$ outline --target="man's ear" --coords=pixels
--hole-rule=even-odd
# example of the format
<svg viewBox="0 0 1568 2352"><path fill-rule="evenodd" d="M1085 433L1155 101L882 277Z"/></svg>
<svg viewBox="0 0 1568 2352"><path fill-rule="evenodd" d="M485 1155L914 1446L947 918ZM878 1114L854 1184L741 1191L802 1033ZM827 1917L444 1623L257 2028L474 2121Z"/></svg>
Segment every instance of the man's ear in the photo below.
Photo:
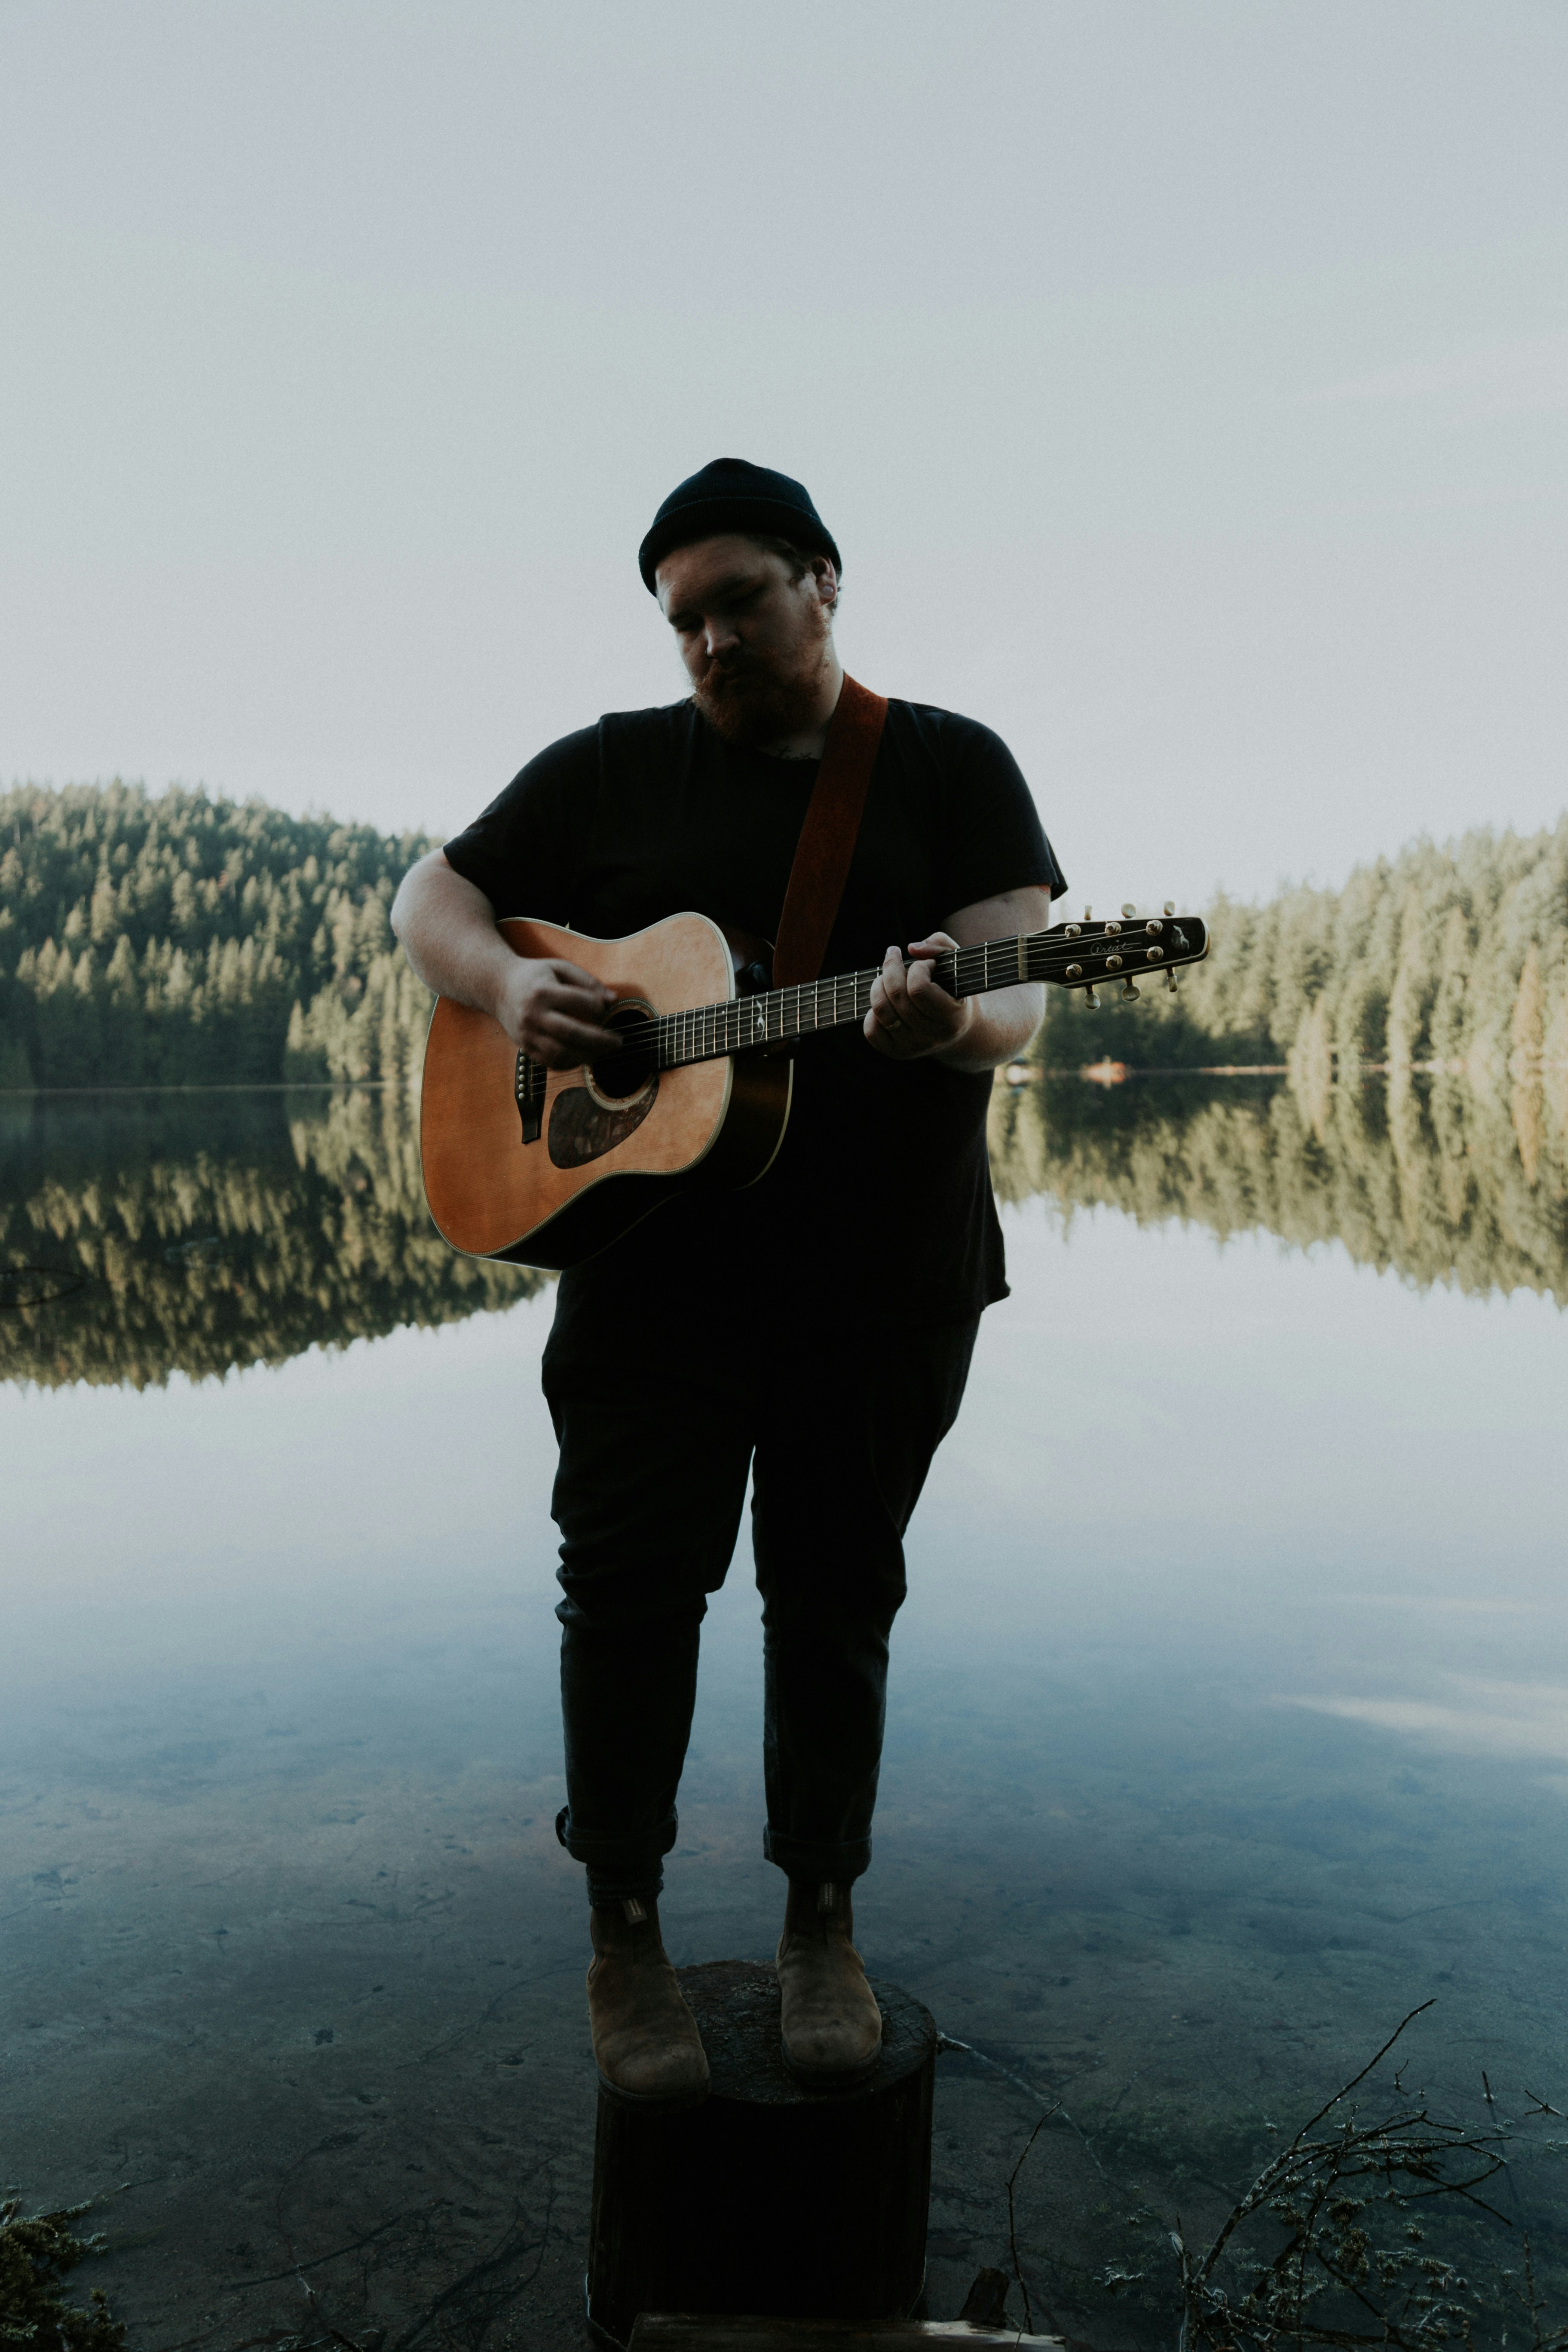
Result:
<svg viewBox="0 0 1568 2352"><path fill-rule="evenodd" d="M811 569L820 600L830 609L836 604L838 593L838 583L837 570L831 559L821 553L810 558Z"/></svg>

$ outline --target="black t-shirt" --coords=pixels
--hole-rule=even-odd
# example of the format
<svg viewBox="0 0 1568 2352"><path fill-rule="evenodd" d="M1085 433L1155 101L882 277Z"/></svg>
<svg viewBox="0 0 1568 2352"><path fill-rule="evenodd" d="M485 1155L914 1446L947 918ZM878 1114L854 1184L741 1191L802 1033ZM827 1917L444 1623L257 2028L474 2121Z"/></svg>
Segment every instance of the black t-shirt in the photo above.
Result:
<svg viewBox="0 0 1568 2352"><path fill-rule="evenodd" d="M804 1040L796 1051L794 1102L784 1144L768 1174L741 1192L692 1195L663 1207L562 1280L551 1359L581 1360L753 1331L773 1316L827 1324L965 1320L1007 1291L984 1136L992 1078L879 1055L854 1024ZM445 845L447 862L485 894L500 917L526 914L601 937L620 937L686 909L771 940L817 766L727 746L688 702L606 717L541 752L472 824ZM1013 887L1066 888L1017 763L984 726L938 709L891 700L852 865L822 971L862 970L936 929L955 910Z"/></svg>

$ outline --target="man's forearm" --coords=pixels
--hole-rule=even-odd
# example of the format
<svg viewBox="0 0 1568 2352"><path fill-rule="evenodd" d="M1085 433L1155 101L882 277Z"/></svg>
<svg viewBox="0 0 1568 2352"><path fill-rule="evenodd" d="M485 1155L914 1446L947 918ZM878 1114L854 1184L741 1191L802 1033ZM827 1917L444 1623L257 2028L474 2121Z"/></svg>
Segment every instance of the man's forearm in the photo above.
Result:
<svg viewBox="0 0 1568 2352"><path fill-rule="evenodd" d="M962 1037L951 1047L939 1049L934 1057L952 1069L971 1073L989 1071L1023 1052L1038 1030L1044 1013L1044 989L1039 983L1027 983L989 992L984 996L970 999L971 1019Z"/></svg>
<svg viewBox="0 0 1568 2352"><path fill-rule="evenodd" d="M616 1038L605 1023L614 994L598 978L562 958L519 956L499 931L490 900L435 854L409 871L393 904L392 924L417 976L437 992L489 1014L521 1050L551 1068L572 1068L616 1051Z"/></svg>
<svg viewBox="0 0 1568 2352"><path fill-rule="evenodd" d="M391 925L418 978L438 993L493 1013L516 957L497 929L494 910L486 896L452 868L438 851L416 865L405 877L391 908Z"/></svg>
<svg viewBox="0 0 1568 2352"><path fill-rule="evenodd" d="M964 999L969 1016L961 1034L951 1045L939 1045L935 1055L948 1066L973 1074L987 1071L1021 1053L1034 1037L1044 1017L1045 992L1041 983L1025 983ZM962 948L1043 929L1050 921L1050 898L1044 886L1030 885L1000 893L955 910L947 919L946 931Z"/></svg>

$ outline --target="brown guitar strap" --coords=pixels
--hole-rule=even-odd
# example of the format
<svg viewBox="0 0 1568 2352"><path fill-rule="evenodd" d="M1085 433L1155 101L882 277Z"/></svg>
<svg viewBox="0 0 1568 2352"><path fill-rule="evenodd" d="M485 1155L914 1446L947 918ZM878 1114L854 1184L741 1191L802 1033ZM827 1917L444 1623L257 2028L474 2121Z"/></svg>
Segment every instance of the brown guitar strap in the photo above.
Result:
<svg viewBox="0 0 1568 2352"><path fill-rule="evenodd" d="M846 675L790 871L773 961L773 983L776 988L809 982L818 976L844 891L888 710L887 698L873 693Z"/></svg>

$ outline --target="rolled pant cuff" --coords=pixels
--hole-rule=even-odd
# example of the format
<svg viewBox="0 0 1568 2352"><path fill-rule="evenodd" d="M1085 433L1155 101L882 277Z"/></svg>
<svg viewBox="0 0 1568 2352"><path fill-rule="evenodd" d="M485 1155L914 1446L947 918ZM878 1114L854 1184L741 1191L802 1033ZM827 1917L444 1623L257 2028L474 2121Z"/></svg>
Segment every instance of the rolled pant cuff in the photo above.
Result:
<svg viewBox="0 0 1568 2352"><path fill-rule="evenodd" d="M869 1869L872 1850L870 1838L837 1843L803 1839L774 1832L770 1826L763 1829L763 1854L794 1879L809 1882L847 1884Z"/></svg>
<svg viewBox="0 0 1568 2352"><path fill-rule="evenodd" d="M614 1904L636 1897L646 1900L656 1899L663 1887L662 1858L675 1843L679 1823L674 1814L658 1830L633 1836L579 1832L573 1827L569 1808L563 1808L555 1818L557 1840L571 1855L586 1866L589 1901L595 1906Z"/></svg>

